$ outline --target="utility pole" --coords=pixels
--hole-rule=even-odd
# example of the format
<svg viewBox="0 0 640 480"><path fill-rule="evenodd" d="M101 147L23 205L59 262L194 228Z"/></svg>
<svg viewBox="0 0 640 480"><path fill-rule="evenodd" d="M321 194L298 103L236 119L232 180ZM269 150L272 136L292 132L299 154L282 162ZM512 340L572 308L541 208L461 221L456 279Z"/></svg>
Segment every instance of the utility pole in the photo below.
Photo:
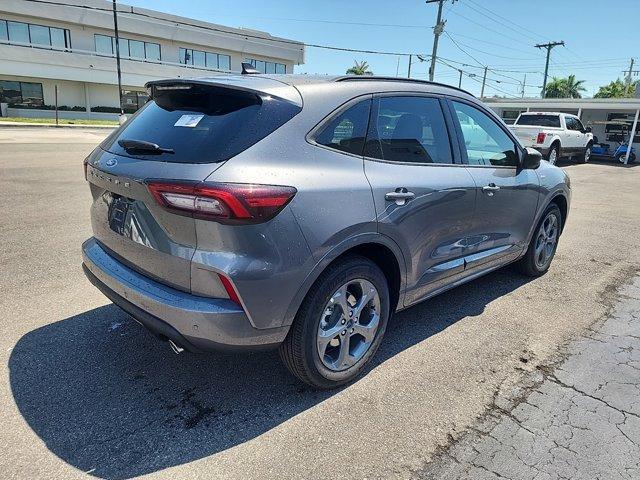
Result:
<svg viewBox="0 0 640 480"><path fill-rule="evenodd" d="M542 94L542 98L545 98L548 72L549 63L551 50L556 46L562 45L563 47L565 44L563 40L558 42L551 42L544 44L536 44L534 48L544 48L547 50L543 84Z"/></svg>
<svg viewBox="0 0 640 480"><path fill-rule="evenodd" d="M522 98L524 98L525 94L526 78L526 74L525 72L522 86Z"/></svg>
<svg viewBox="0 0 640 480"><path fill-rule="evenodd" d="M117 71L118 85L119 101L120 107L120 115L124 115L123 105L122 86L121 72L120 59L119 38L117 18L117 11L116 0L113 0L112 4L113 6L114 27L116 54Z"/></svg>
<svg viewBox="0 0 640 480"><path fill-rule="evenodd" d="M446 0L426 0L426 4L434 3L438 3L437 23L434 27L434 37L432 53L431 58L431 64L429 70L429 82L434 80L435 67L437 55L437 51L439 38L443 31L446 21L442 21L442 11L443 5ZM453 4L456 0L452 0Z"/></svg>
<svg viewBox="0 0 640 480"><path fill-rule="evenodd" d="M636 59L632 58L630 60L630 64L626 80L626 86L627 90L630 86L632 81L632 74L638 72L633 70L635 60Z"/></svg>
<svg viewBox="0 0 640 480"><path fill-rule="evenodd" d="M484 68L484 72L481 90L480 98L482 98L484 97L484 93L486 81L488 67L486 65Z"/></svg>
<svg viewBox="0 0 640 480"><path fill-rule="evenodd" d="M411 74L412 56L414 55L410 54L409 56L409 60L408 71L407 78L411 78Z"/></svg>
<svg viewBox="0 0 640 480"><path fill-rule="evenodd" d="M458 88L461 88L462 79L463 71L462 69L458 69L459 73L459 81Z"/></svg>

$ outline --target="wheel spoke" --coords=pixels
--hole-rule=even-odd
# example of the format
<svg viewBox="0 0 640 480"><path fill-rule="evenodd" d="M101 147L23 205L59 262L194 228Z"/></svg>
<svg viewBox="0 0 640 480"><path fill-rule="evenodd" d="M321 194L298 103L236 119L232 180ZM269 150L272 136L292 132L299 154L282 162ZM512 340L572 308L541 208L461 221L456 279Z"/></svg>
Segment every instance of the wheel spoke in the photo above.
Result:
<svg viewBox="0 0 640 480"><path fill-rule="evenodd" d="M380 317L378 313L374 313L371 318L369 322L365 325L361 324L357 324L353 327L354 329L354 334L360 334L364 338L366 342L372 342L375 337L376 332L378 328Z"/></svg>
<svg viewBox="0 0 640 480"><path fill-rule="evenodd" d="M344 324L343 326L339 320L331 329L325 330L320 329L318 333L317 346L318 344L318 352L320 356L324 355L329 344L335 337L339 335L342 330L344 330Z"/></svg>
<svg viewBox="0 0 640 480"><path fill-rule="evenodd" d="M348 284L344 284L337 292L336 291L330 301L334 304L339 305L342 310L342 312L345 317L348 317L348 313L350 309L350 305L349 305L347 300L348 294L347 290Z"/></svg>
<svg viewBox="0 0 640 480"><path fill-rule="evenodd" d="M352 358L349 353L350 340L350 336L348 334L340 337L340 343L338 356L335 363L337 368L341 369L347 367L351 366L353 363Z"/></svg>
<svg viewBox="0 0 640 480"><path fill-rule="evenodd" d="M359 300L354 308L354 317L360 317L362 311L369 303L373 299L377 293L373 285L368 282L361 282L362 296Z"/></svg>

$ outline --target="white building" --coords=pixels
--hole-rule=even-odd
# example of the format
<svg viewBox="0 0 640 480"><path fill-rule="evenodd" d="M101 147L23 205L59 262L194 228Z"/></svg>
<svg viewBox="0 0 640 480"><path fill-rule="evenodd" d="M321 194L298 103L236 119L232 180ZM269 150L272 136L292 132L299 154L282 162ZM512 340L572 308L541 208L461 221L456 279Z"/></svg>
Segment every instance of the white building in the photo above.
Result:
<svg viewBox="0 0 640 480"><path fill-rule="evenodd" d="M591 126L594 135L601 142L614 143L620 141L628 141L635 122L636 128L633 140L634 146L640 149L640 121L636 121L640 116L640 98L571 99L551 98L545 99L525 98L521 99L491 98L483 98L484 102L501 116L507 124L512 124L521 112L530 111L562 112L577 115L585 126ZM626 136L623 137L621 121L626 123ZM605 124L613 120L617 122L613 124Z"/></svg>
<svg viewBox="0 0 640 480"><path fill-rule="evenodd" d="M9 104L8 116L44 117L53 115L52 108L55 104L55 86L58 91L57 105L62 108L61 116L77 118L95 118L112 117L119 110L112 3L106 0L50 0L43 2L28 0L0 0L0 101ZM165 78L208 76L241 71L241 62L249 62L265 73L293 73L294 66L304 63L304 45L296 41L275 37L260 31L227 27L150 10L118 4L118 17L124 109L131 112L147 101L143 85L148 81Z"/></svg>

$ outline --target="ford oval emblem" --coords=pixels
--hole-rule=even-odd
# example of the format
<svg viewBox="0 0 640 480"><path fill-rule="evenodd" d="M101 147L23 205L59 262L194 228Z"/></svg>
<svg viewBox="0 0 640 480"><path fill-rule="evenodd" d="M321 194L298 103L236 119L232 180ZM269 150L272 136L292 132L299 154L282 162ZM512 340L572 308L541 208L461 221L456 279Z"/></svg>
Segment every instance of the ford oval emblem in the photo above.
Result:
<svg viewBox="0 0 640 480"><path fill-rule="evenodd" d="M115 158L110 158L105 162L105 166L110 167L114 167L116 164L117 166L117 159Z"/></svg>

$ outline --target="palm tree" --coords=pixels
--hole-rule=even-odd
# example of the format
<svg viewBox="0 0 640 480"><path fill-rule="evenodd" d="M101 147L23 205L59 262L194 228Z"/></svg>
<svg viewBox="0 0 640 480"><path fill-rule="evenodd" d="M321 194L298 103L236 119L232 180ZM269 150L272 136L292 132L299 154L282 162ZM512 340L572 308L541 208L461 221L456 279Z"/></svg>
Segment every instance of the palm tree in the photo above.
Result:
<svg viewBox="0 0 640 480"><path fill-rule="evenodd" d="M569 75L567 78L561 78L553 77L551 81L546 85L545 96L547 98L581 98L581 92L586 90L583 85L585 81L581 80L576 80L575 75Z"/></svg>
<svg viewBox="0 0 640 480"><path fill-rule="evenodd" d="M586 90L584 86L584 80L576 80L576 76L572 74L567 77L566 82L566 93L569 98L581 98L581 92Z"/></svg>
<svg viewBox="0 0 640 480"><path fill-rule="evenodd" d="M614 98L633 97L635 92L637 82L630 84L628 88L625 83L620 79L611 82L607 85L600 87L598 92L594 96L594 98Z"/></svg>
<svg viewBox="0 0 640 480"><path fill-rule="evenodd" d="M350 68L346 72L346 74L359 75L373 75L373 72L369 70L369 66L367 62L363 61L359 62L354 60L354 66Z"/></svg>

